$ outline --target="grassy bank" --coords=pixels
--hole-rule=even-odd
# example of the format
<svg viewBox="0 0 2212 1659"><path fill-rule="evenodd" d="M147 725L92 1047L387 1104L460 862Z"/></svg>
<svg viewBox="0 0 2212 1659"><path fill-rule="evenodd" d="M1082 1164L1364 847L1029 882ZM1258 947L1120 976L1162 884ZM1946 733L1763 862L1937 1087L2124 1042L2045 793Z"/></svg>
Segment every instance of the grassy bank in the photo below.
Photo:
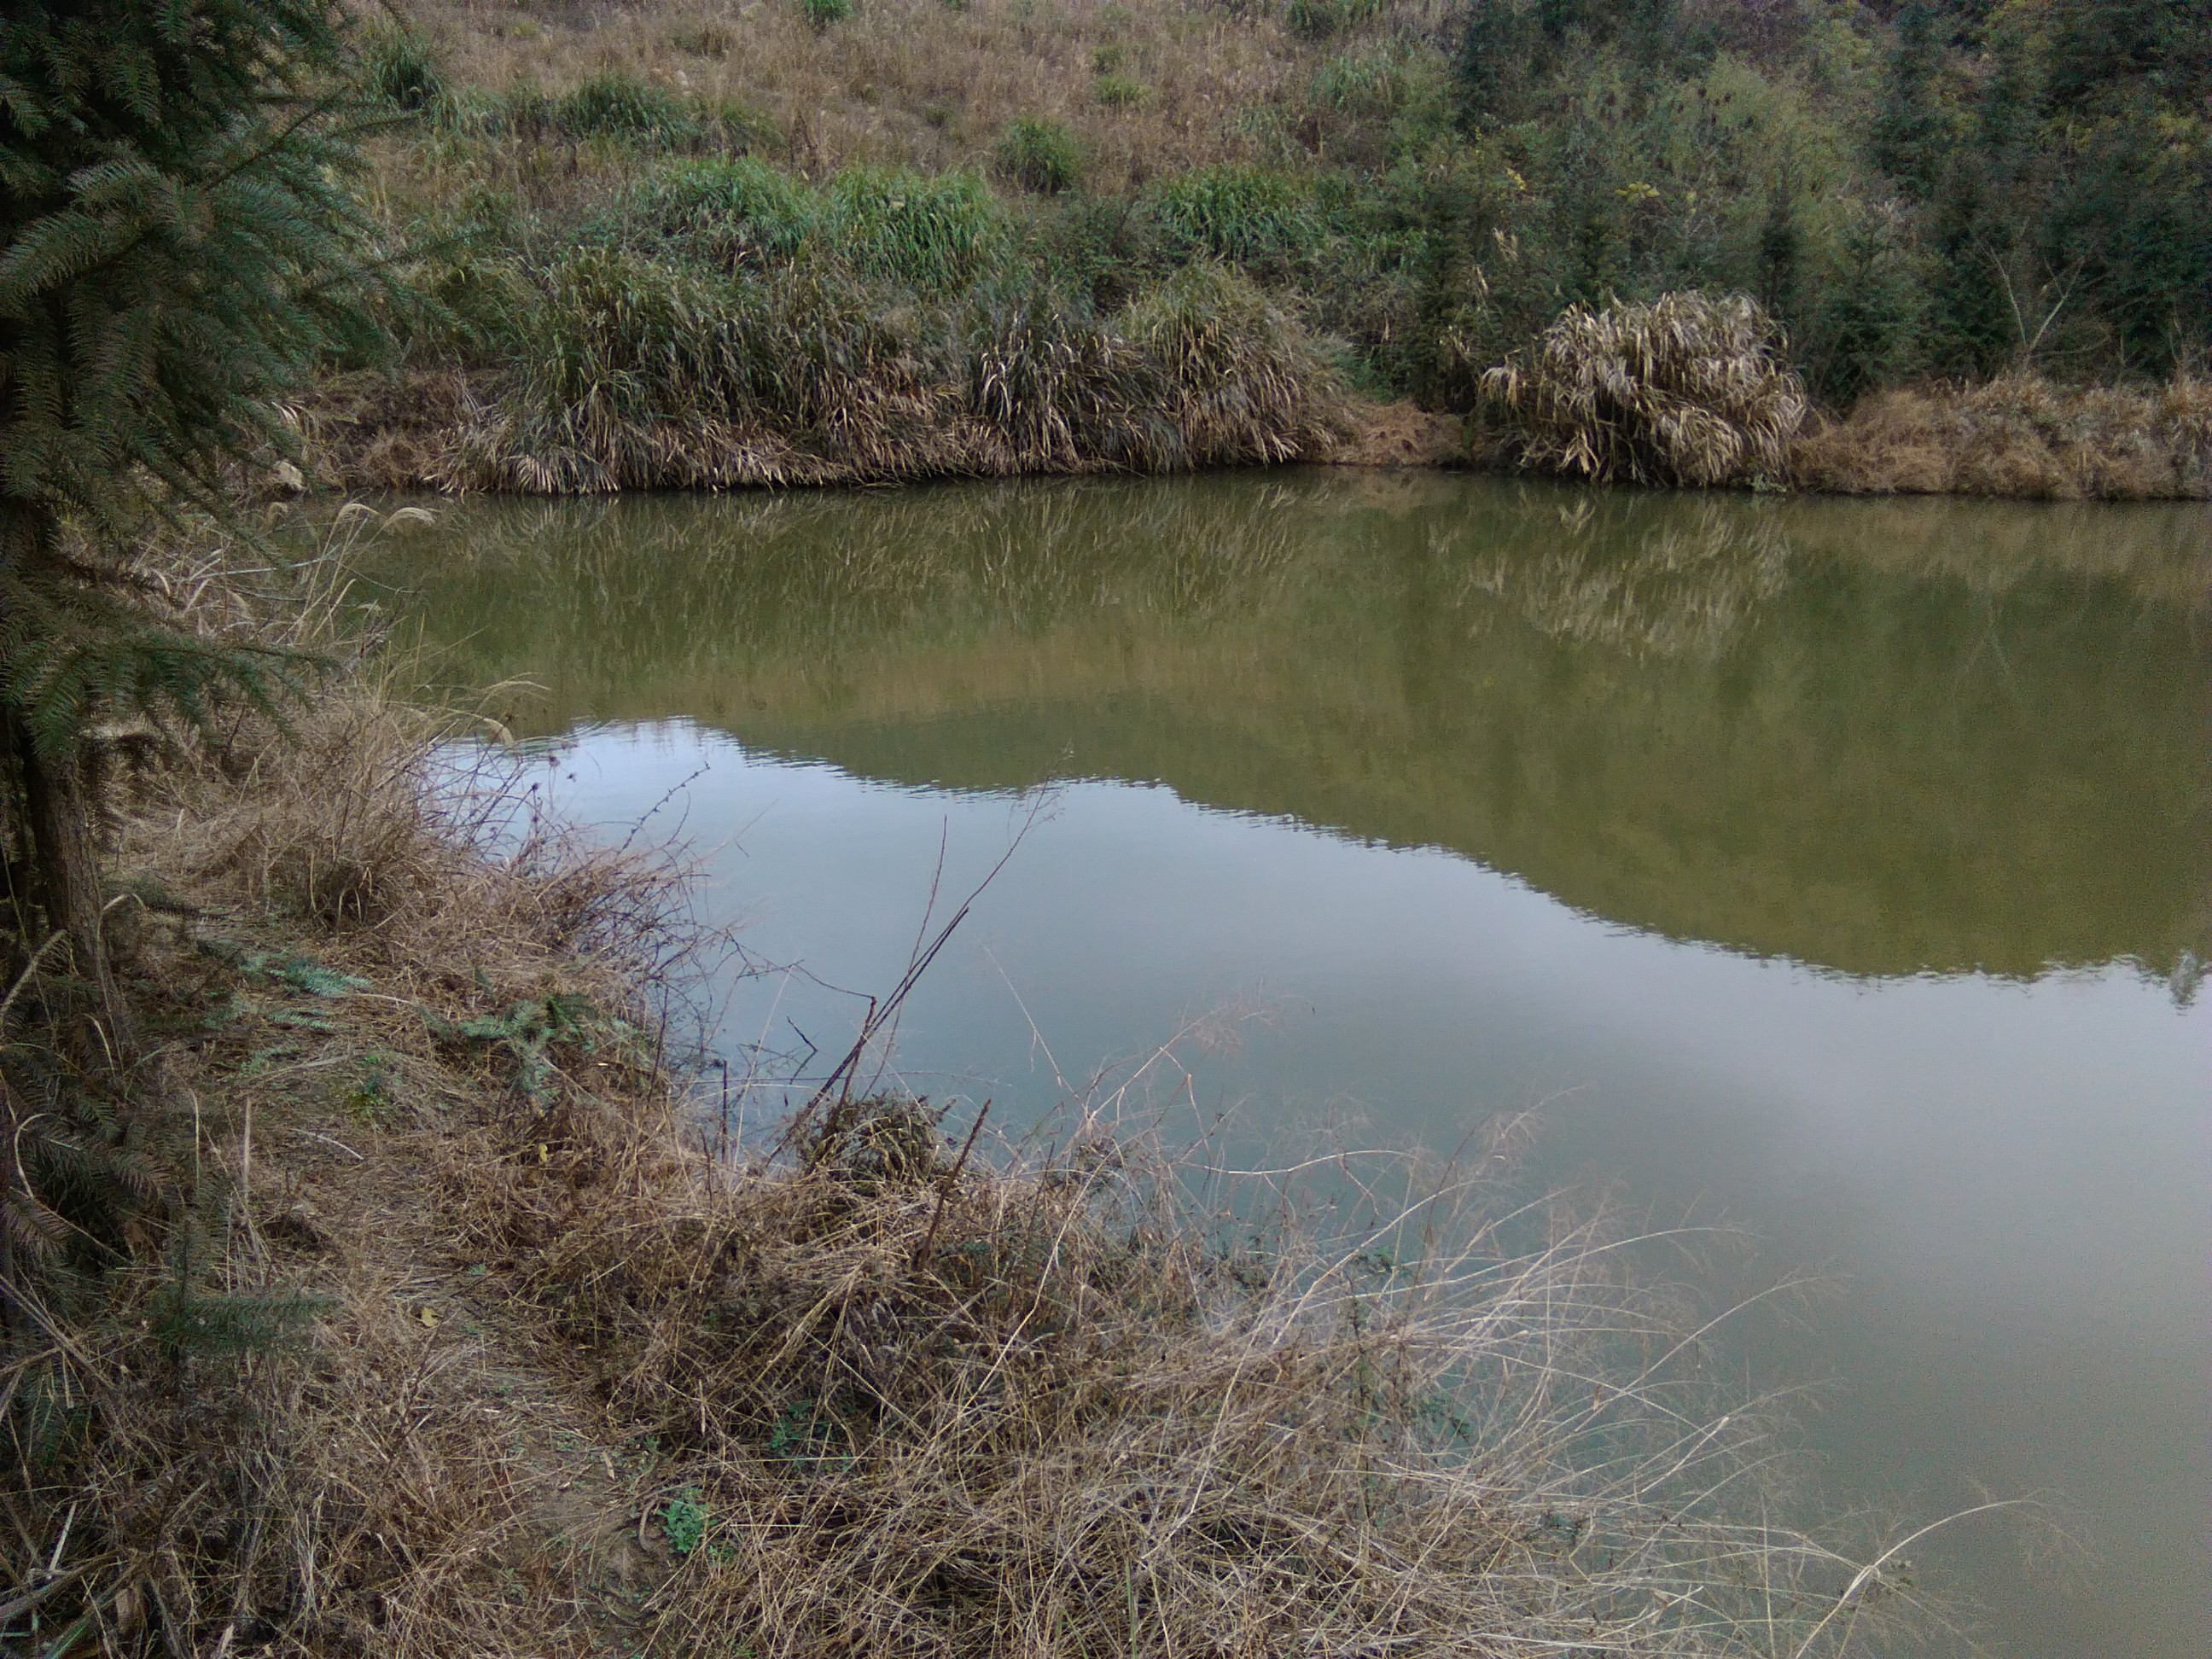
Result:
<svg viewBox="0 0 2212 1659"><path fill-rule="evenodd" d="M1660 6L1377 3L1030 5L1027 0L814 0L732 9L684 0L541 15L449 0L418 0L370 26L370 86L393 128L377 145L368 196L392 240L429 251L396 386L342 376L312 403L323 476L346 486L574 490L1198 466L1278 459L1471 460L1676 483L2120 498L2203 495L2212 149L2174 70L2209 50L2185 9L2134 0L2053 0L1988 19L1936 8ZM1691 419L1704 453L1657 467L1583 464L1581 450L1617 450L1618 410L1583 408L1588 445L1512 387L1565 343L1589 381L1630 374L1638 403ZM1749 304L1753 322L1686 335L1686 379L1611 349L1654 306ZM1726 384L1751 337L1790 383L1750 425ZM2152 55L2104 52L2100 29Z"/></svg>
<svg viewBox="0 0 2212 1659"><path fill-rule="evenodd" d="M526 768L486 751L474 790L455 793L450 758L480 722L408 708L374 658L360 658L287 735L258 718L131 774L108 851L120 981L159 1046L121 1146L50 1115L21 1119L10 1295L32 1322L5 1357L5 1639L36 1653L607 1654L1530 1652L1781 1655L1835 1651L1899 1596L1881 1571L1772 1525L1758 1413L1713 1398L1696 1364L1695 1310L1633 1280L1618 1239L1563 1211L1492 1205L1505 1146L1450 1170L1351 1159L1369 1200L1348 1215L1281 1182L1163 1158L1141 1133L1084 1114L1048 1146L1003 1145L908 1100L821 1097L771 1146L735 1147L665 1059L660 996L690 940L668 867L530 830ZM272 638L270 615L201 566L179 574L180 621L229 641ZM36 964L12 998L14 1097L32 1088L41 993Z"/></svg>

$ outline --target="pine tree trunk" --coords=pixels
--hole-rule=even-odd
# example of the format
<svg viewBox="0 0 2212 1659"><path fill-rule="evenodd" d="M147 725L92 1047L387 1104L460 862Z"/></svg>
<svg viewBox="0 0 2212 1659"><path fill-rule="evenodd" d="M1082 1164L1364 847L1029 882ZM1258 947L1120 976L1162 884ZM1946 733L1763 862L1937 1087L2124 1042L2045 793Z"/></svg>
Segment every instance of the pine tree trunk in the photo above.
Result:
<svg viewBox="0 0 2212 1659"><path fill-rule="evenodd" d="M114 978L103 933L104 901L96 855L92 807L82 764L74 754L59 758L42 751L19 720L9 719L21 782L35 894L49 929L66 933L76 976L91 992L92 1006L87 1012L96 1028L88 1031L84 1061L121 1069L137 1056L135 1026Z"/></svg>
<svg viewBox="0 0 2212 1659"><path fill-rule="evenodd" d="M18 1310L25 1296L18 1276L21 1255L15 1236L15 1216L0 1216L0 1354L13 1358L15 1341L28 1322ZM21 1122L14 1090L0 1078L0 1205L19 1212L27 1206L27 1188L21 1172Z"/></svg>

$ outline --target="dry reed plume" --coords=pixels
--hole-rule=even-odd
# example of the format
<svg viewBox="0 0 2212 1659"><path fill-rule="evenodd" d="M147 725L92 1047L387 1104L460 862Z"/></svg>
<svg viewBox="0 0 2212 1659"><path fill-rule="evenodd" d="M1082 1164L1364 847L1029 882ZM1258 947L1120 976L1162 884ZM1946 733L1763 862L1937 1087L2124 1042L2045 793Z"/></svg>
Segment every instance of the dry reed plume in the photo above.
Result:
<svg viewBox="0 0 2212 1659"><path fill-rule="evenodd" d="M1522 461L1604 483L1620 477L1648 484L1700 486L1787 481L1790 444L1811 410L1802 383L1787 363L1780 330L1752 301L1741 295L1716 299L1696 293L1671 293L1647 304L1613 303L1597 312L1571 306L1530 348L1484 374L1484 390L1506 409Z"/></svg>

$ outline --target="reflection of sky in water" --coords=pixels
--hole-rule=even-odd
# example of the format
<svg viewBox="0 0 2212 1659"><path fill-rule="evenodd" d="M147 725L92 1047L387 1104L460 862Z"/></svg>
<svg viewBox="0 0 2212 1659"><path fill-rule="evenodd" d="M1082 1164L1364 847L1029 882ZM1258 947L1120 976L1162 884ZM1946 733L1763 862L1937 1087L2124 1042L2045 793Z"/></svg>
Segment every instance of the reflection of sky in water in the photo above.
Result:
<svg viewBox="0 0 2212 1659"><path fill-rule="evenodd" d="M1352 1109L1382 1138L1445 1146L1490 1114L1545 1107L1547 1176L1623 1181L1629 1201L1743 1221L1772 1243L1765 1269L1832 1268L1845 1286L1805 1327L1758 1333L1765 1381L1832 1382L1814 1431L1842 1489L1925 1509L1996 1492L2061 1488L2116 1554L2002 1634L2024 1653L2091 1652L2094 1637L2135 1632L2113 1651L2172 1652L2204 1566L2198 1546L2207 1468L2203 1389L2210 1004L2179 1008L2165 986L2123 966L2018 982L1971 976L1861 981L1618 928L1455 854L1368 847L1285 823L1193 809L1164 787L1091 782L1064 787L909 1005L898 1034L897 1073L920 1091L996 1101L1004 1120L1031 1119L1059 1099L1053 1066L1073 1079L1146 1050L1191 1018L1223 1006L1258 1010L1233 1049L1188 1052L1200 1112L1248 1101L1255 1124ZM676 788L665 816L710 854L715 911L743 916L750 951L859 991L885 988L904 966L943 843L945 910L1000 855L1026 813L1014 798L883 787L827 767L751 757L727 738L675 723L588 734L561 760L561 799L581 819L623 823ZM726 1034L790 1047L794 1026L831 1051L848 1041L859 1004L797 977L739 986ZM1992 1533L1949 1547L1990 1598L2020 1602L2051 1594L2010 1580L2013 1544Z"/></svg>
<svg viewBox="0 0 2212 1659"><path fill-rule="evenodd" d="M1471 1117L1553 1101L1571 1118L1632 1084L1638 1111L1679 1109L1754 1150L1764 1169L1850 1224L1877 1192L1883 1219L1856 1248L1919 1263L1931 1293L1954 1285L2027 1317L2060 1302L2126 1325L2168 1322L2200 1290L2199 1261L2174 1259L2177 1232L2203 1216L2207 1115L2175 1107L2208 1104L2212 1005L2178 1012L2165 988L2123 967L2018 983L1966 976L1863 982L1621 930L1449 854L1369 848L1289 824L1193 810L1164 788L1086 782L1061 787L902 1019L896 1069L915 1085L1049 1108L1056 1092L1027 1022L1072 1079L1142 1051L1189 1017L1243 1006L1256 1013L1223 1075L1293 1109L1358 1103L1388 1136L1449 1143ZM749 950L862 992L883 989L904 965L944 837L945 909L994 863L1026 815L1018 801L872 786L827 767L752 758L729 740L674 726L631 737L600 732L565 758L568 807L586 819L621 820L676 787L688 835L712 851L715 902L744 915ZM829 1048L849 1031L859 1005L817 988L780 982L746 988L731 1010L731 1036L790 1042L759 1024L770 1007Z"/></svg>

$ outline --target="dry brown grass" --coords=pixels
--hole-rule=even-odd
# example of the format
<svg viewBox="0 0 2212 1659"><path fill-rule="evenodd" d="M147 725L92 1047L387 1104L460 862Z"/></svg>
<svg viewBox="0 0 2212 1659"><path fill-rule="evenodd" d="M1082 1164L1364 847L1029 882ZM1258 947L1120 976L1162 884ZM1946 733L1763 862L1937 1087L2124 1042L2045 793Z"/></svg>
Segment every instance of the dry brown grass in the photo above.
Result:
<svg viewBox="0 0 2212 1659"><path fill-rule="evenodd" d="M584 3L522 12L496 0L403 0L402 5L444 50L457 81L494 89L526 79L560 90L605 70L624 70L704 98L737 100L764 112L789 161L817 176L855 161L909 161L930 169L986 166L1006 125L1021 118L1059 120L1079 137L1093 186L1117 192L1197 166L1262 155L1268 124L1253 118L1301 87L1309 67L1341 44L1315 46L1289 33L1273 9L1220 7L1194 0L1074 0L1045 9L1022 0L863 0L849 20L823 31L811 27L796 0L753 0L744 5L664 0L625 6ZM1425 0L1389 9L1371 27L1435 28L1445 9ZM1106 101L1098 95L1102 74L1142 89L1133 102Z"/></svg>
<svg viewBox="0 0 2212 1659"><path fill-rule="evenodd" d="M1241 1205L1205 1166L1165 1164L1086 1121L1059 1157L969 1158L938 1134L935 1113L898 1100L841 1103L800 1135L795 1160L729 1170L585 1107L544 1128L554 1154L532 1160L501 1132L451 1167L473 1249L505 1263L562 1335L592 1354L610 1407L667 1449L661 1516L689 1551L645 1607L657 1649L672 1653L1033 1655L1532 1654L1559 1650L1696 1655L1786 1652L1830 1611L1838 1636L1865 1612L1844 1562L1719 1500L1754 1464L1727 1418L1704 1415L1671 1310L1626 1287L1603 1235L1557 1220L1528 1243L1480 1210L1477 1184L1448 1176L1350 1226L1314 1226L1281 1188L1255 1182Z"/></svg>
<svg viewBox="0 0 2212 1659"><path fill-rule="evenodd" d="M1484 388L1504 408L1521 461L1601 483L1617 478L1661 485L1779 484L1788 477L1791 443L1812 407L1801 380L1788 365L1780 329L1750 300L1740 295L1719 299L1687 292L1668 294L1648 304L1613 303L1597 312L1571 306L1529 349L1484 374Z"/></svg>
<svg viewBox="0 0 2212 1659"><path fill-rule="evenodd" d="M0 1431L7 1435L0 1646L46 1654L576 1654L609 1651L616 1627L605 1605L638 1563L607 1517L623 1509L624 1473L593 1439L601 1425L507 1354L483 1291L424 1203L424 1174L458 1115L512 1110L503 1066L465 1024L546 1001L593 1010L609 1034L644 1021L638 973L671 939L678 913L666 869L530 833L527 817L442 788L434 748L455 721L408 708L359 664L281 732L257 718L137 781L112 860L137 905L131 979L165 1043L168 1093L137 1157L167 1195L132 1231L137 1250L100 1277L14 1285L37 1314L0 1358ZM170 572L180 605L210 631L313 644L337 595L326 581L287 593L279 623L210 560ZM605 1042L590 1060L603 1093L666 1098L647 1041Z"/></svg>
<svg viewBox="0 0 2212 1659"><path fill-rule="evenodd" d="M1552 1208L1492 1208L1501 1142L1464 1170L1344 1156L1328 1166L1338 1206L1311 1204L1304 1178L1228 1171L1085 1115L1054 1150L951 1141L917 1102L820 1097L774 1148L728 1155L660 1062L644 983L688 938L666 865L595 852L535 829L525 775L491 744L471 788L454 789L451 744L483 723L412 710L362 663L282 738L255 722L143 784L118 855L153 906L136 955L139 988L175 1035L179 1204L142 1260L41 1307L37 1334L0 1358L0 1393L16 1454L0 1487L10 1591L0 1629L51 1654L671 1655L1483 1654L1803 1655L1834 1651L1892 1596L1882 1574L1769 1522L1755 1413L1720 1411L1697 1372L1698 1335L1676 1298L1637 1288L1626 1242ZM267 625L198 580L183 584L212 629Z"/></svg>
<svg viewBox="0 0 2212 1659"><path fill-rule="evenodd" d="M2185 378L2163 387L2065 387L2034 375L2013 375L1972 387L1927 386L1880 392L1865 398L1842 420L1823 422L1798 440L1792 454L1792 470L1805 487L1844 494L1952 494L2058 500L2202 500L2212 495L2212 384Z"/></svg>

